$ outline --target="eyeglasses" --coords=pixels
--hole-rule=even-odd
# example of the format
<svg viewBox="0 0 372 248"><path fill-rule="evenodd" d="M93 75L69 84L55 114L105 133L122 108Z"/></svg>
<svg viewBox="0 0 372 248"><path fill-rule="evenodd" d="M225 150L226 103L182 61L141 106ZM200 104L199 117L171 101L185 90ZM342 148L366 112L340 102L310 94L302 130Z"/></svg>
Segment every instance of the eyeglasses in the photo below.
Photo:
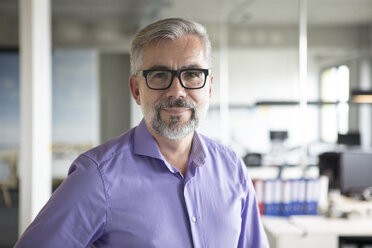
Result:
<svg viewBox="0 0 372 248"><path fill-rule="evenodd" d="M151 89L156 90L164 90L170 88L172 83L175 76L177 76L182 86L186 89L199 89L205 87L206 80L210 70L206 69L192 68L193 69L170 70L162 69L158 69L144 70L139 72L145 77L147 86Z"/></svg>

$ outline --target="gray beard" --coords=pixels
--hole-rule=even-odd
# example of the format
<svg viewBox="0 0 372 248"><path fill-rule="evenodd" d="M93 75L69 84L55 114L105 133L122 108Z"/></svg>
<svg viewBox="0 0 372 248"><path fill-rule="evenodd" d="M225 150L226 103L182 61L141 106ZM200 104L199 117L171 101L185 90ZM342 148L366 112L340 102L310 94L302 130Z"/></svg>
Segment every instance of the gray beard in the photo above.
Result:
<svg viewBox="0 0 372 248"><path fill-rule="evenodd" d="M194 102L188 101L182 98L178 99L170 98L159 102L152 108L145 105L143 110L145 118L151 127L151 128L164 137L173 140L177 140L185 137L196 129L199 123L199 118L198 111ZM170 122L168 123L164 121L161 117L161 110L170 107L185 107L190 109L192 113L189 120L185 123L181 123L180 116L170 116Z"/></svg>

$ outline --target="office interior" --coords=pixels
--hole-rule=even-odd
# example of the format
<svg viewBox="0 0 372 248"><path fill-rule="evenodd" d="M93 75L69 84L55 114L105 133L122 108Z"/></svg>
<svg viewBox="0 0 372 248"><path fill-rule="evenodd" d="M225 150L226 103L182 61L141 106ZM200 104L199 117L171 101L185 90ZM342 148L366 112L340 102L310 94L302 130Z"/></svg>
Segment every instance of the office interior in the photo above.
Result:
<svg viewBox="0 0 372 248"><path fill-rule="evenodd" d="M243 159L253 180L261 183L279 179L282 185L289 180L316 180L319 191L316 213L285 216L263 213L262 218L271 247L372 247L372 162L372 100L372 0L230 0L181 1L175 0L80 0L33 0L27 1L1 0L0 5L0 186L0 247L12 247L19 235L52 192L65 179L70 164L79 154L116 136L137 125L142 117L140 109L131 98L128 86L130 72L128 52L131 36L142 27L158 19L170 17L184 17L200 22L207 27L212 42L214 83L209 111L199 127L200 132L230 147ZM32 154L36 151L45 156L41 166L34 164ZM38 139L26 133L37 134L49 143L44 148L36 147ZM32 121L39 111L47 111L45 120ZM45 172L42 179L35 178L35 172ZM46 132L34 133L33 124ZM48 105L35 101L35 96L42 98ZM33 61L39 61L37 70ZM37 78L45 83L40 86ZM40 62L45 69L40 69Z"/></svg>

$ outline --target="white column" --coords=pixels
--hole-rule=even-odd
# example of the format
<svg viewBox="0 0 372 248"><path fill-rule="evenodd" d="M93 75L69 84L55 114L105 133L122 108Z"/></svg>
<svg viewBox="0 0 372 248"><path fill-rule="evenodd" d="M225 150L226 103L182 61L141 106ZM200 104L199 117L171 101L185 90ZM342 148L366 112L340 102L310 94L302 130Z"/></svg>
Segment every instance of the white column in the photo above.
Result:
<svg viewBox="0 0 372 248"><path fill-rule="evenodd" d="M220 75L219 73L220 91L220 139L222 144L229 145L230 143L230 134L229 111L229 74L228 37L228 29L227 25L228 17L226 14L226 11L228 6L227 1L220 0L220 12L219 35L219 67Z"/></svg>
<svg viewBox="0 0 372 248"><path fill-rule="evenodd" d="M372 136L371 131L372 124L371 105L369 104L360 104L359 109L359 128L361 135L361 145L366 148L370 148L372 143L371 140ZM359 65L359 88L362 90L371 90L371 81L372 77L371 76L372 72L371 67L371 61L369 57L361 57Z"/></svg>
<svg viewBox="0 0 372 248"><path fill-rule="evenodd" d="M300 112L299 116L300 120L299 122L301 126L301 156L300 165L304 168L307 164L307 144L308 140L307 137L308 123L309 123L307 115L307 48L308 50L307 43L307 0L299 0L299 64L300 102Z"/></svg>
<svg viewBox="0 0 372 248"><path fill-rule="evenodd" d="M20 26L20 65L21 117L20 158L19 165L20 187L19 226L19 233L21 234L37 214L49 198L51 194L51 59L50 24L50 0L19 0Z"/></svg>

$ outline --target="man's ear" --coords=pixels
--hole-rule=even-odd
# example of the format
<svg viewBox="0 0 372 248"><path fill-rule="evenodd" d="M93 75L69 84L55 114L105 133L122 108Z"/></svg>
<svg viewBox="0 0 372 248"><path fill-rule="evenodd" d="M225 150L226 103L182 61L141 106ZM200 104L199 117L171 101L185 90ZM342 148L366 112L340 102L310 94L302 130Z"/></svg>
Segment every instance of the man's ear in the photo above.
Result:
<svg viewBox="0 0 372 248"><path fill-rule="evenodd" d="M140 98L139 81L138 83L137 78L135 75L131 75L129 79L129 87L131 91L131 93L133 97L138 105L141 105Z"/></svg>
<svg viewBox="0 0 372 248"><path fill-rule="evenodd" d="M210 77L209 93L209 95L210 99L212 95L212 90L213 80L214 78L212 74Z"/></svg>

